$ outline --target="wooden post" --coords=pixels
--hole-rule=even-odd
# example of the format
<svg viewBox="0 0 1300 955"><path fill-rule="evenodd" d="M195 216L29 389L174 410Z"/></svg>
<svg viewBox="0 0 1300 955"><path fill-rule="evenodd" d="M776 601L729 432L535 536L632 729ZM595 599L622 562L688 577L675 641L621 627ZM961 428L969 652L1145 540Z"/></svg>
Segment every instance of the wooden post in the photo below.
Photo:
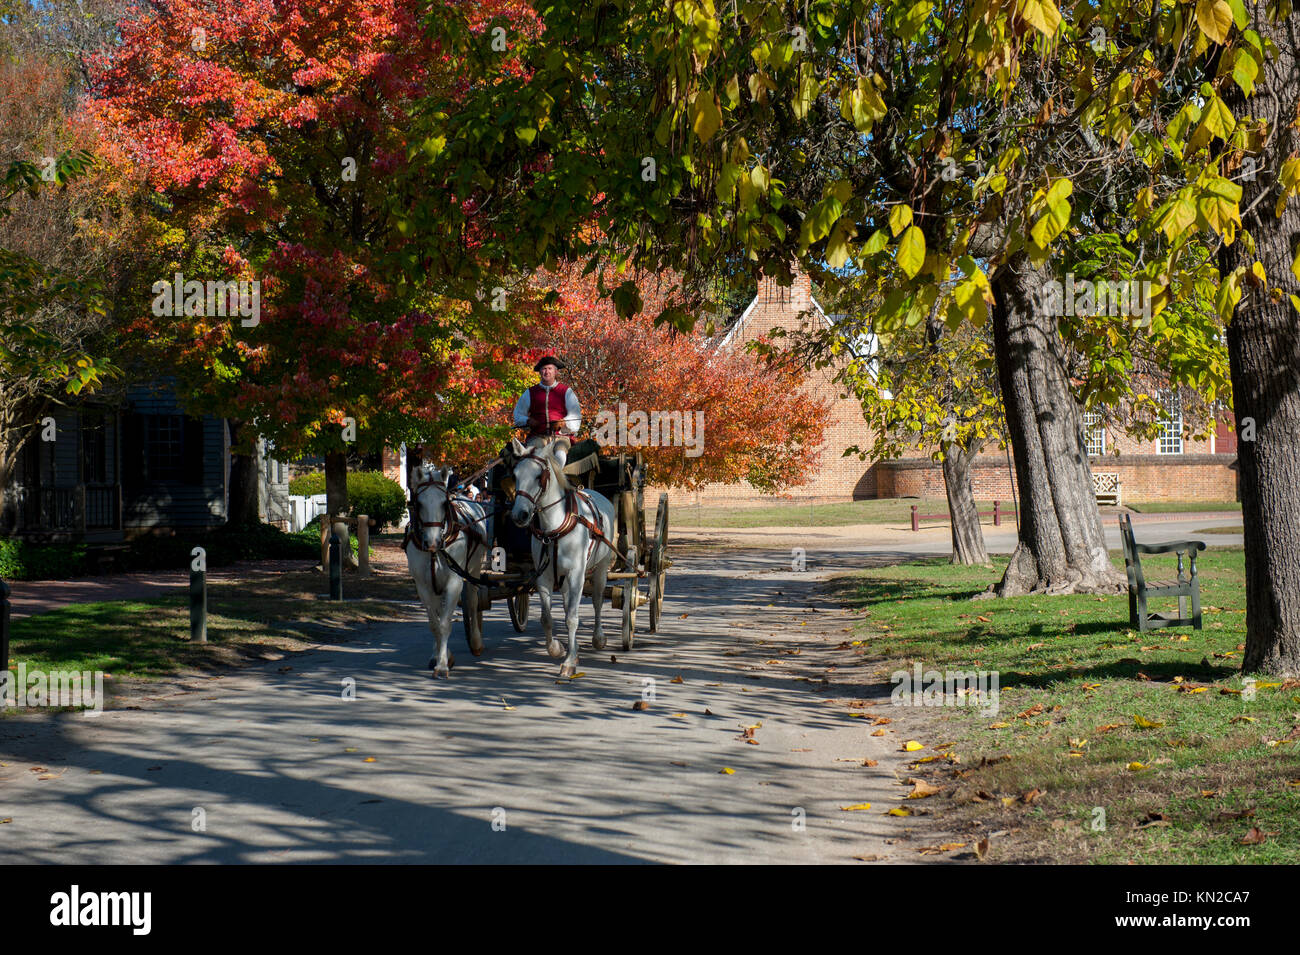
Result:
<svg viewBox="0 0 1300 955"><path fill-rule="evenodd" d="M995 526L1000 526L1001 522L1000 501L996 500L994 501L993 522Z"/></svg>
<svg viewBox="0 0 1300 955"><path fill-rule="evenodd" d="M328 572L329 566L329 536L332 530L333 524L333 517L327 513L322 516L320 528L321 532L320 536L321 544L321 566L323 572Z"/></svg>
<svg viewBox="0 0 1300 955"><path fill-rule="evenodd" d="M358 561L358 575L362 577L368 576L370 572L369 563L369 519L367 515L362 514L357 517Z"/></svg>
<svg viewBox="0 0 1300 955"><path fill-rule="evenodd" d="M914 532L919 531L919 525L917 507L916 505L911 505L911 528Z"/></svg>

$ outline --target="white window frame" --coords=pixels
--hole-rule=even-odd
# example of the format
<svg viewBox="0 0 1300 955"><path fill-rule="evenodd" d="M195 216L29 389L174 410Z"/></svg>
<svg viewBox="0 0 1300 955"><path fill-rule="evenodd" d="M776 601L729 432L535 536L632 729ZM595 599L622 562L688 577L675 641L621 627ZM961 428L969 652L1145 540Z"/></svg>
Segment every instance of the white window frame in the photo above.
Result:
<svg viewBox="0 0 1300 955"><path fill-rule="evenodd" d="M1106 453L1106 430L1104 426L1102 413L1098 412L1083 412L1083 420L1085 449L1089 457L1100 457Z"/></svg>
<svg viewBox="0 0 1300 955"><path fill-rule="evenodd" d="M1158 438L1157 453L1164 455L1183 453L1183 419L1180 393L1175 389L1160 394L1160 399L1165 411L1163 422L1163 429Z"/></svg>

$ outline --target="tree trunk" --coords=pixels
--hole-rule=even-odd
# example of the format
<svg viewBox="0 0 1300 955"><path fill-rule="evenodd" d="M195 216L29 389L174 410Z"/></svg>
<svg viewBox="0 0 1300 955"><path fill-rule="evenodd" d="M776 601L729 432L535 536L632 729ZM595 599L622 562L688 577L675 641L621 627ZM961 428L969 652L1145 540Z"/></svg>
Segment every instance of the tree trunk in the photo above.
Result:
<svg viewBox="0 0 1300 955"><path fill-rule="evenodd" d="M1237 117L1261 110L1275 121L1268 147L1255 178L1244 182L1241 203L1244 230L1256 241L1252 256L1243 237L1220 251L1220 270L1225 277L1238 267L1249 269L1256 259L1264 265L1268 287L1282 287L1282 300L1273 302L1266 289L1241 280L1243 293L1227 332L1238 437L1238 463L1244 534L1246 587L1246 635L1242 670L1290 678L1300 677L1300 493L1300 323L1288 297L1300 291L1292 271L1292 237L1300 233L1300 202L1290 198L1281 218L1275 216L1276 183L1282 162L1300 150L1300 134L1287 122L1295 116L1300 93L1296 70L1300 67L1294 16L1279 24L1269 23L1263 4L1249 5L1255 30L1278 46L1278 55L1265 61L1250 109L1236 86L1228 83L1224 98Z"/></svg>
<svg viewBox="0 0 1300 955"><path fill-rule="evenodd" d="M952 564L986 566L990 564L980 523L971 480L971 462L979 447L965 448L954 441L944 449L945 455L942 464L949 510L951 517L952 553L950 560Z"/></svg>
<svg viewBox="0 0 1300 955"><path fill-rule="evenodd" d="M1020 541L1001 582L991 587L988 596L1011 597L1033 592L1060 593L1113 593L1123 588L1126 579L1110 562L1093 487L1079 411L1072 395L1055 318L1042 313L1037 293L1053 277L1046 268L1033 268L1024 254L1018 253L994 275L995 304L992 310L997 364L1019 489Z"/></svg>
<svg viewBox="0 0 1300 955"><path fill-rule="evenodd" d="M327 516L340 516L346 514L349 507L347 487L347 453L340 451L326 452L325 459L326 499ZM351 556L350 529L344 524L343 533L343 547L344 567L349 569L358 567L358 562Z"/></svg>
<svg viewBox="0 0 1300 955"><path fill-rule="evenodd" d="M233 420L229 422L231 441L231 447L228 524L237 525L256 524L260 522L259 498L259 471L256 450L256 437L251 435L251 427L246 423ZM235 452L241 437L251 436L254 443L253 454Z"/></svg>

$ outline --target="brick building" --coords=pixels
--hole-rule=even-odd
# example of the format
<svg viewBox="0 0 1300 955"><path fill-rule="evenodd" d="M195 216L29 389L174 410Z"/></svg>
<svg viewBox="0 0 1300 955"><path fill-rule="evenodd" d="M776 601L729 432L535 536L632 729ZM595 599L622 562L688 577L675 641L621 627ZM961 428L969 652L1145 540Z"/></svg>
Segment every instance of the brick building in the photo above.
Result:
<svg viewBox="0 0 1300 955"><path fill-rule="evenodd" d="M1141 441L1116 428L1103 426L1098 415L1084 415L1092 470L1119 486L1120 501L1189 500L1224 501L1237 499L1236 436L1226 421L1219 421L1214 435L1207 441L1190 441L1183 436L1183 418L1175 396L1166 396L1169 418L1163 434L1153 441ZM873 443L858 402L833 382L834 368L810 370L810 393L833 401L818 470L810 483L792 489L780 499L839 501L880 497L945 497L942 468L925 455L873 462L842 456L845 448L856 445L866 447ZM755 298L717 344L719 348L738 348L776 329L806 329L808 322L828 324L830 320L811 292L810 277L798 272L792 285L786 288L769 279L761 280ZM972 474L975 496L983 500L1014 500L1008 451L994 447L974 459ZM743 483L731 485L709 485L697 492L669 491L674 504L718 504L759 503L776 499Z"/></svg>

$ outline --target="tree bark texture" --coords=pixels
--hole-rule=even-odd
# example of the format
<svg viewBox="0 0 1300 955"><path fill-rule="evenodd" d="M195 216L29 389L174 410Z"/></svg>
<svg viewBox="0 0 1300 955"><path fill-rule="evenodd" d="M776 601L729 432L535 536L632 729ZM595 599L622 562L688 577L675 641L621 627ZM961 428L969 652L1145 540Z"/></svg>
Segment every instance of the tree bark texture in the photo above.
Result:
<svg viewBox="0 0 1300 955"><path fill-rule="evenodd" d="M1046 267L1034 268L1023 253L1016 255L996 273L993 285L996 300L992 310L997 364L1018 483L1020 525L1019 542L1001 582L990 588L990 596L1010 597L1030 593L1115 593L1125 587L1125 577L1110 562L1095 496L1079 412L1064 365L1064 352L1055 317L1043 314L1038 293L1053 276Z"/></svg>
<svg viewBox="0 0 1300 955"><path fill-rule="evenodd" d="M1244 181L1241 201L1243 228L1256 242L1253 256L1242 237L1221 250L1219 265L1225 279L1237 266L1249 269L1257 259L1264 267L1268 287L1256 287L1243 277L1243 293L1227 331L1238 439L1238 461L1244 533L1246 588L1246 637L1242 671L1291 678L1300 677L1300 317L1288 299L1300 290L1292 270L1294 244L1300 236L1300 200L1292 196L1280 218L1275 213L1278 174L1283 161L1300 151L1300 136L1293 125L1300 102L1300 14L1276 24L1268 22L1263 4L1249 5L1255 30L1278 46L1278 55L1264 63L1254 96L1247 102L1232 83L1223 97L1238 118L1253 113L1270 120L1272 134L1255 176ZM1267 289L1280 286L1284 295L1274 302Z"/></svg>
<svg viewBox="0 0 1300 955"><path fill-rule="evenodd" d="M947 446L942 464L951 523L952 547L951 563L962 565L989 565L989 561L971 480L971 461L979 447L967 448L955 442Z"/></svg>

